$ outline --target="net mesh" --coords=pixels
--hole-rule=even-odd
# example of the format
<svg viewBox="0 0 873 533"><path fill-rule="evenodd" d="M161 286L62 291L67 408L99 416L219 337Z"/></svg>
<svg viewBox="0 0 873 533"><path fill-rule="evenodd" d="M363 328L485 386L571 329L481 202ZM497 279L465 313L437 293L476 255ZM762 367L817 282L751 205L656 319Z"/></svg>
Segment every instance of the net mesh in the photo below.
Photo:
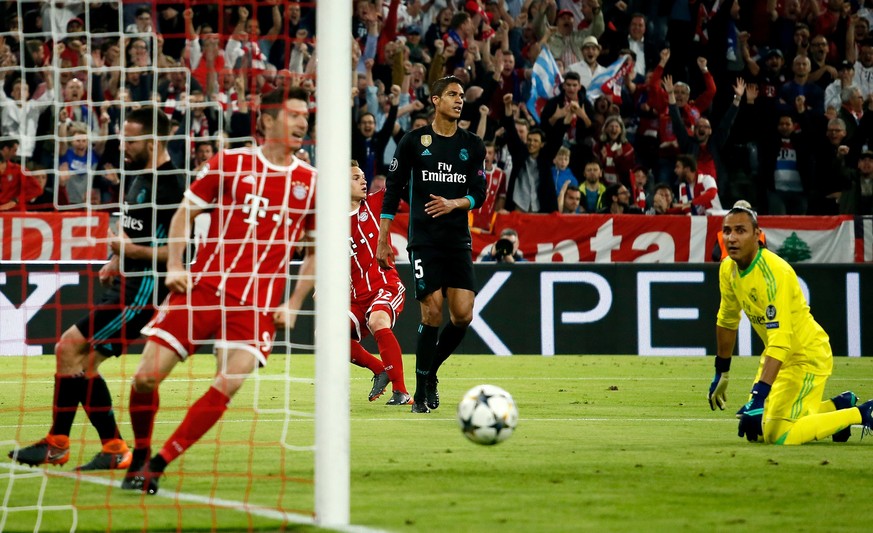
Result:
<svg viewBox="0 0 873 533"><path fill-rule="evenodd" d="M184 171L186 186L196 181L213 154L250 150L264 142L264 123L258 119L262 96L272 88L313 87L313 4L279 1L235 2L16 2L0 44L0 73L3 77L0 145L8 162L21 165L21 210L0 214L0 356L0 379L6 400L0 406L6 451L41 440L51 426L56 346L66 329L101 303L101 270L114 237L129 224L123 200L138 179L156 182L144 203L153 205L151 228L179 206L161 201L161 181L173 178L176 170L142 170L129 157L138 141L165 142L173 164ZM102 443L80 408L70 435L70 458L65 467L30 468L8 461L0 471L0 530L32 530L199 529L251 530L313 520L314 370L311 311L301 311L295 328L277 331L268 364L254 371L214 428L169 467L157 498L135 498L117 489L124 470L76 474L70 467L88 462ZM220 232L238 211L261 222L277 215L297 220L305 213L261 203L255 188L252 200L221 210L220 194L194 222L186 259L196 264L214 239L238 248L253 240L251 249L231 257L218 248L215 271L246 286L245 302L232 304L250 315L263 310L260 302L288 300L297 278L295 264L280 265L289 280L283 289L239 266L242 259L257 264L266 245L256 233L234 237ZM155 452L214 380L217 360L209 354L212 342L195 342L199 355L178 366L160 387L161 400L152 443ZM131 383L143 344L142 338L127 345L131 355L107 361L99 369L108 384L121 435L132 446L133 438L127 410ZM125 136L127 115L142 107L172 119L172 130L165 136ZM305 253L304 227L277 223L272 236L298 261ZM155 277L159 259L152 253L151 268L133 268L122 249L116 273L135 282ZM218 191L242 187L245 176L219 165ZM124 246L153 247L165 234L131 236ZM311 162L315 146L308 132L296 157ZM23 185L32 179L39 183L40 194L30 198ZM157 291L150 291L140 304L158 307ZM110 343L128 335L125 322ZM227 300L204 309L226 310ZM263 341L264 331L255 326L255 338ZM124 299L130 286L124 282L119 289ZM189 299L179 307L191 314ZM284 198L299 192L291 187ZM163 273L153 283L163 285Z"/></svg>

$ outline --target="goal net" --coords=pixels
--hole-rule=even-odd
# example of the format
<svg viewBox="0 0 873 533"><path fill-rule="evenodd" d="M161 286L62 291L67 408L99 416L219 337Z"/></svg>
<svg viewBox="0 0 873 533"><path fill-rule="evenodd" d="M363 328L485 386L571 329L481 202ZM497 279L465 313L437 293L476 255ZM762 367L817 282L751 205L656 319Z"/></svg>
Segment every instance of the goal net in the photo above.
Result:
<svg viewBox="0 0 873 533"><path fill-rule="evenodd" d="M73 471L101 450L101 439L81 408L69 434L70 457L64 468L22 466L8 458L0 471L0 529L37 531L141 529L274 529L298 522L340 526L348 523L348 386L347 271L330 265L347 265L348 185L320 182L318 197L293 171L226 168L227 154L246 154L233 160L264 160L265 124L261 99L272 90L299 86L311 91L308 129L291 166L300 169L317 164L323 176L348 174L349 147L316 147L315 103L348 99L350 33L345 24L323 25L318 65L315 60L315 18L328 20L312 3L286 0L151 2L49 1L12 2L0 32L0 149L7 169L21 167L14 208L0 212L0 381L5 390L0 408L4 455L41 440L53 424L57 344L68 328L102 304L106 287L117 273L121 300L130 302L136 289L136 305L150 314L161 308L165 274L158 254L148 252L145 259L128 251L152 248L167 240L167 223L182 201L166 202L167 183L181 173L185 188L211 173L217 174L216 197L196 206L204 212L190 224L185 256L189 270L214 272L225 295L199 311L234 310L256 315L253 344L269 345L269 358L250 375L217 424L168 467L156 496L144 496L119 489L125 470ZM162 384L151 446L155 454L217 377L213 342L194 341L197 354L178 364ZM133 448L134 438L127 407L145 339L130 342L123 356L108 359L98 368L109 387L121 437ZM313 278L297 273L308 249L319 251L315 277L318 314L311 299L297 312L294 327L279 327L273 340L263 318L266 304L288 301L297 281ZM125 135L127 117L140 108L172 121L168 135ZM349 112L322 105L317 129L348 137ZM172 166L141 168L138 142L166 147ZM95 329L81 333L107 346L127 336L130 306L120 311L115 336L100 337ZM265 205L263 183L285 172L283 205ZM176 307L188 313L187 334L194 339L197 320L189 293ZM276 260L269 248L275 245L293 259L267 275L262 267ZM336 20L351 20L351 6L329 7ZM149 220L138 220L129 210L133 204L148 206ZM216 328L221 336L234 327L218 312ZM116 250L117 266L104 267L123 233L127 241ZM239 233L228 230L242 214L250 224ZM218 343L218 349L240 347L238 342ZM247 186L252 194L234 196ZM300 195L312 200L299 206Z"/></svg>

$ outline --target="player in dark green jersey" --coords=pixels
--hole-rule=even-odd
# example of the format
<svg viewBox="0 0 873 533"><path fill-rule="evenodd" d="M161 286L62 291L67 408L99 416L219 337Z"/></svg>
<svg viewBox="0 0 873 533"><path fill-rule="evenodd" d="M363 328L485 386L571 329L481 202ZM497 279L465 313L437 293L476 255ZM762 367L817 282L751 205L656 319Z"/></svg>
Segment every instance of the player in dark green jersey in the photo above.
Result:
<svg viewBox="0 0 873 533"><path fill-rule="evenodd" d="M383 268L394 267L394 253L389 241L390 226L402 197L410 203L410 216L407 247L415 278L414 296L419 300L422 315L416 352L416 384L412 412L425 413L439 406L437 371L462 340L471 321L476 285L473 269L472 243L468 225L468 211L480 206L486 195L484 163L485 149L483 141L476 135L457 126L464 102L464 89L458 77L450 76L433 82L430 99L436 109L433 124L409 132L401 139L390 167L382 210L377 258ZM444 301L448 303L450 322L441 330Z"/></svg>
<svg viewBox="0 0 873 533"><path fill-rule="evenodd" d="M99 271L100 280L107 288L101 299L89 312L62 334L56 346L57 366L56 370L52 426L45 438L32 445L8 452L9 457L21 463L32 465L47 464L64 465L69 459L69 434L80 402L100 437L103 449L77 470L124 469L130 464L132 455L125 441L121 438L113 412L110 392L98 369L103 360L122 355L127 342L140 337L140 330L152 317L156 304L169 293L163 282L157 279L157 273L165 271L167 234L170 220L182 199L185 188L185 175L172 165L167 148L166 136L170 135L170 121L161 110L142 108L127 114L124 126L123 152L131 183L121 205L118 233L110 235L111 260Z"/></svg>

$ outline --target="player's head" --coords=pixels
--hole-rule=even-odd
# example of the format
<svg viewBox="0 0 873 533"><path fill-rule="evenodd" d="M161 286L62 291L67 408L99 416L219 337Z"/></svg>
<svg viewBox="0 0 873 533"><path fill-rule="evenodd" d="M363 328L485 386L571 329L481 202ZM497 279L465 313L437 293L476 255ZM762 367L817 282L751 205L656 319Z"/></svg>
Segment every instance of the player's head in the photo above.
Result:
<svg viewBox="0 0 873 533"><path fill-rule="evenodd" d="M455 76L448 76L436 80L431 86L430 97L433 105L438 116L451 120L457 121L460 117L464 102L464 91L463 84L459 78Z"/></svg>
<svg viewBox="0 0 873 533"><path fill-rule="evenodd" d="M266 142L277 142L286 145L294 151L300 148L307 133L309 124L309 92L299 87L292 87L285 89L276 89L262 97L260 109L260 123Z"/></svg>
<svg viewBox="0 0 873 533"><path fill-rule="evenodd" d="M760 232L756 212L748 207L735 204L728 212L724 218L722 231L726 250L729 256L744 268L749 265L757 253L760 246L759 240Z"/></svg>
<svg viewBox="0 0 873 533"><path fill-rule="evenodd" d="M351 160L351 202L359 202L365 199L367 195L367 182L363 171L359 166L357 160Z"/></svg>
<svg viewBox="0 0 873 533"><path fill-rule="evenodd" d="M126 170L140 170L148 167L154 159L155 154L165 151L171 126L169 119L163 111L150 107L142 107L126 114L123 131L122 149L124 156Z"/></svg>

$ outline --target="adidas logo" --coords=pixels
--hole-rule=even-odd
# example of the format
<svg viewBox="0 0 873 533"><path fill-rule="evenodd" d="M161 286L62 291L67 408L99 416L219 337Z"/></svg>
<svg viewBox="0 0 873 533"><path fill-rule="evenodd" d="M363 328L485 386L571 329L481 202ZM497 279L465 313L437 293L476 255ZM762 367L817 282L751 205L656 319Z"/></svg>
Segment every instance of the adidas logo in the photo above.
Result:
<svg viewBox="0 0 873 533"><path fill-rule="evenodd" d="M421 154L423 156L428 156L432 155L430 151L426 148Z"/></svg>

